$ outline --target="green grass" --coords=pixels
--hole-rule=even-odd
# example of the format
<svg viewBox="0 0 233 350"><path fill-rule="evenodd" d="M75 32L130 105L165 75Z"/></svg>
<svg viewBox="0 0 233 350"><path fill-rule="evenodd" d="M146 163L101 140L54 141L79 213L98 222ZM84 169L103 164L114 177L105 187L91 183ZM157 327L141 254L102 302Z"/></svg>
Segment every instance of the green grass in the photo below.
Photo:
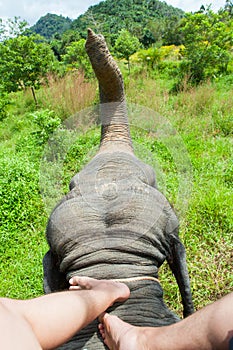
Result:
<svg viewBox="0 0 233 350"><path fill-rule="evenodd" d="M142 72L125 80L132 137L137 155L156 169L158 185L175 207L180 217L180 236L186 247L188 265L195 307L199 308L231 291L233 286L232 264L233 260L233 232L232 205L233 163L232 159L233 149L232 133L233 127L233 88L224 79L214 83L206 83L198 87L176 94L170 93L173 82L167 79L152 79ZM9 115L0 124L0 220L1 224L0 245L0 296L26 298L42 294L42 258L47 249L47 245L44 234L47 220L47 209L41 195L41 161L46 143L51 131L60 123L64 116L57 96L52 106L46 105L36 113L30 96L19 94L12 96L13 102L9 108ZM61 165L61 192L67 191L70 179L93 155L98 147L100 131L94 124L83 121L83 117L80 113L80 125L76 140L68 149L67 154ZM159 276L165 292L165 300L172 309L181 314L182 307L176 282L165 263ZM90 87L94 102L93 85ZM43 89L38 96L43 96ZM89 90L85 87L87 96ZM80 109L85 107L81 104Z"/></svg>

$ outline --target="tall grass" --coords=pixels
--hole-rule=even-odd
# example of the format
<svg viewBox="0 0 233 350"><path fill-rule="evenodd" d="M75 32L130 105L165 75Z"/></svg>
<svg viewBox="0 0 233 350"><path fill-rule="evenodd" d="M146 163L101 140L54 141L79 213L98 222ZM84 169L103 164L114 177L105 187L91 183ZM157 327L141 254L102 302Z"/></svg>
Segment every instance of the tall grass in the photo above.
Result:
<svg viewBox="0 0 233 350"><path fill-rule="evenodd" d="M95 81L85 81L84 74L79 71L75 71L68 74L61 78L51 75L48 78L48 85L41 89L38 95L39 100L42 107L51 109L55 111L61 118L63 120L73 115L77 112L90 106L97 95L97 85Z"/></svg>
<svg viewBox="0 0 233 350"><path fill-rule="evenodd" d="M233 90L231 86L225 86L220 80L216 84L210 82L177 94L172 94L171 89L174 82L169 79L152 79L142 72L137 72L136 76L126 77L126 93L130 111L130 120L133 140L137 155L154 166L158 174L159 187L164 191L170 201L176 206L176 199L181 189L185 192L190 184L192 191L188 192L187 206L180 216L180 236L186 247L188 265L195 306L199 308L232 290L233 284L232 264L233 260L233 234L232 203L233 165L232 159L233 149L232 135L233 125ZM49 135L50 127L56 115L62 120L94 103L96 98L96 83L87 83L80 74L76 77L72 75L61 80L51 79L49 87L45 87L37 93L42 109L38 112L42 122L36 123L35 114L29 100L30 96L20 95L14 96L15 101L10 110L10 115L0 123L0 161L1 205L0 218L1 222L0 295L25 298L42 293L42 267L41 260L48 247L44 235L47 216L43 207L38 181L39 167L44 145L38 142L38 135ZM99 128L92 127L79 136L67 155L63 171L63 185L67 191L70 178L83 166L90 154L90 149L95 149L99 141ZM166 301L176 312L181 313L181 302L177 285L166 264L160 270L160 279L164 288ZM168 125L170 132L168 140L161 136L157 124L162 122L164 127ZM188 159L190 173L179 165L182 159ZM190 175L190 179L179 188L180 177ZM170 141L175 140L172 149Z"/></svg>

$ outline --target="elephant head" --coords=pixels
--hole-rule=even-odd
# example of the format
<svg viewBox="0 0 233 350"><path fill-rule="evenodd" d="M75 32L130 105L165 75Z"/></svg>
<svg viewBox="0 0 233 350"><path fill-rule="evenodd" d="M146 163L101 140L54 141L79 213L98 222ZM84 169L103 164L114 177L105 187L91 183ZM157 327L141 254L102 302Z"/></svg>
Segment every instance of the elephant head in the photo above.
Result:
<svg viewBox="0 0 233 350"><path fill-rule="evenodd" d="M158 279L158 269L166 259L176 278L181 294L185 317L193 312L193 307L184 248L178 236L178 220L168 201L157 189L154 172L152 168L138 159L134 154L127 116L127 112L122 75L117 65L110 54L103 37L88 30L86 49L99 83L101 118L101 140L98 152L94 157L70 182L70 190L52 212L47 225L47 238L50 248L44 259L44 288L46 293L68 288L67 279L76 274L97 278L118 279L126 282L131 290L131 296L124 304L117 304L108 311L119 316L126 321L135 325L148 326L157 326L170 324L179 321L178 317L168 309L163 300L163 291ZM60 349L105 349L98 335L95 321Z"/></svg>

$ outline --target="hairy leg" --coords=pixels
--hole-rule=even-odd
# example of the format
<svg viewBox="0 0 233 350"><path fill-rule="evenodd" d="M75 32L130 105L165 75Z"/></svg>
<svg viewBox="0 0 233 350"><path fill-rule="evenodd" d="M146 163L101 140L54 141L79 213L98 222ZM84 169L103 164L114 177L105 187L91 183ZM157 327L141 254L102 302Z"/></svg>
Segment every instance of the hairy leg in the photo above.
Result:
<svg viewBox="0 0 233 350"><path fill-rule="evenodd" d="M27 300L0 299L1 306L12 320L14 317L18 324L14 323L12 327L8 322L9 329L16 332L17 324L24 328L23 339L19 333L17 345L24 340L23 350L31 350L43 348L44 349L52 349L64 343L80 330L95 319L116 301L125 301L129 296L130 292L127 286L124 284L111 281L97 280L85 277L73 277L70 281L73 290L46 295L35 299ZM5 333L5 319L0 312L1 332ZM25 345L32 337L35 341L34 349L31 345ZM15 348L13 345L8 347L1 344L2 338L0 340L0 348L9 349ZM7 337L9 342L14 340Z"/></svg>
<svg viewBox="0 0 233 350"><path fill-rule="evenodd" d="M117 317L106 314L100 317L100 322L99 329L105 343L110 350L165 350L169 349L178 350L229 350L233 335L233 293L231 293L214 303L207 306L181 321L172 325L158 328L146 327L134 327L124 322Z"/></svg>

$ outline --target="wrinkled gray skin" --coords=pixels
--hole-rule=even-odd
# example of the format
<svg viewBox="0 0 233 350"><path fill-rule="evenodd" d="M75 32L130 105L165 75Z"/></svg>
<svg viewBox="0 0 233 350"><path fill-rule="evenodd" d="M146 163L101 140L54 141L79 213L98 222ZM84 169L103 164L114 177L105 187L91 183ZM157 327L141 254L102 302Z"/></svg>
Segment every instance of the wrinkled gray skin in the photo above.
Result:
<svg viewBox="0 0 233 350"><path fill-rule="evenodd" d="M51 248L44 258L44 289L46 293L66 289L69 277L76 274L97 278L118 279L142 276L158 277L158 269L166 258L175 276L181 293L185 317L193 312L193 307L184 248L178 237L178 220L167 200L156 188L155 175L152 168L137 159L133 152L128 124L123 83L121 74L107 48L103 37L89 30L86 48L99 83L101 106L102 129L99 152L82 171L74 176L70 183L70 191L54 209L47 224L47 240ZM148 326L160 326L176 322L180 319L168 309L163 301L163 293L161 285L155 281L147 280L127 283L131 289L131 298L124 303L114 306L108 311L135 325ZM105 348L98 334L96 321L86 328L60 349L82 349L93 350Z"/></svg>

